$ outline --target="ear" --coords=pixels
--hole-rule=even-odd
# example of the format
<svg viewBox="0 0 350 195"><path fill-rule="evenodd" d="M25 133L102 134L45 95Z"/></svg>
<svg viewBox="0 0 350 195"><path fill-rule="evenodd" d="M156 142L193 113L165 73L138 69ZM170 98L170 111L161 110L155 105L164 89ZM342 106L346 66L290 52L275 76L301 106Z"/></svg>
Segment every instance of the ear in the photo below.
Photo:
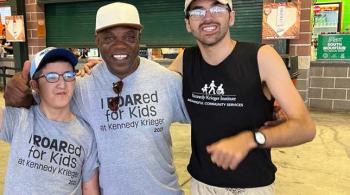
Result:
<svg viewBox="0 0 350 195"><path fill-rule="evenodd" d="M39 86L38 81L34 80L30 80L29 84L30 84L31 89L37 92L38 94L39 92Z"/></svg>
<svg viewBox="0 0 350 195"><path fill-rule="evenodd" d="M235 19L235 11L231 11L230 13L230 17L229 22L230 27L234 25Z"/></svg>
<svg viewBox="0 0 350 195"><path fill-rule="evenodd" d="M189 22L189 20L187 19L185 19L185 23L187 32L190 33L192 32L191 29Z"/></svg>
<svg viewBox="0 0 350 195"><path fill-rule="evenodd" d="M100 48L99 42L100 43L99 37L96 33L95 36L95 43L98 48Z"/></svg>

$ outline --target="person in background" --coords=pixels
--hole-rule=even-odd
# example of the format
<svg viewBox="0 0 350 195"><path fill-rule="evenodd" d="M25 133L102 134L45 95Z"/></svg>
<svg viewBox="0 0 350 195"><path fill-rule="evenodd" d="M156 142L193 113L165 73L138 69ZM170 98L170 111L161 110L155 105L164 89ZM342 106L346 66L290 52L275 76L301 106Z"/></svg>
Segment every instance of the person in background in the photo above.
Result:
<svg viewBox="0 0 350 195"><path fill-rule="evenodd" d="M11 148L7 173L5 180L4 194L9 195L14 194L18 195L25 194L48 194L99 195L97 148L93 132L90 126L83 120L71 112L70 107L70 102L73 95L75 83L75 76L74 67L78 61L70 51L63 49L50 47L38 52L34 57L30 70L30 84L32 88L36 92L38 105L32 106L28 109L22 108L16 108L8 106L0 109L0 139L10 144Z"/></svg>
<svg viewBox="0 0 350 195"><path fill-rule="evenodd" d="M91 75L77 80L77 84L73 100L72 109L92 126L96 137L100 165L99 174L101 193L109 195L118 194L146 194L175 195L184 194L180 188L173 163L172 150L172 143L169 130L171 122L187 122L188 118L182 96L181 76L147 59L138 56L142 27L136 7L130 4L117 2L103 6L97 11L95 32L96 43L100 51L103 61L93 69ZM16 75L8 84L5 91L5 101L7 105L26 106L31 103L24 98L32 96L26 90L25 68L21 75Z"/></svg>

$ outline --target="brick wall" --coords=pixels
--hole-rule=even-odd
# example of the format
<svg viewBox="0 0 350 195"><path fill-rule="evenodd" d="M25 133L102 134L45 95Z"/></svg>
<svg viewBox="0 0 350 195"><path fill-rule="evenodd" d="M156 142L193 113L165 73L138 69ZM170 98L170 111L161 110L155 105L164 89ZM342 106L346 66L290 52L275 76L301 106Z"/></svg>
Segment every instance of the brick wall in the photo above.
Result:
<svg viewBox="0 0 350 195"><path fill-rule="evenodd" d="M306 103L308 103L308 99L309 91L308 92L309 84L309 77L311 56L311 27L310 18L312 2L311 0L302 0L301 3L300 34L299 39L291 40L290 45L289 51L291 56L298 56L298 67L300 75L298 77L297 84L297 88Z"/></svg>
<svg viewBox="0 0 350 195"><path fill-rule="evenodd" d="M308 99L309 79L310 66L311 56L310 58L311 52L311 14L312 0L301 0L301 13L300 17L301 21L300 26L300 35L299 39L290 40L289 49L289 56L297 56L298 68L300 74L297 79L296 86L300 94L304 100L307 105L308 103ZM262 41L268 44L274 44L275 41L267 40ZM274 2L273 0L269 0L268 2Z"/></svg>
<svg viewBox="0 0 350 195"><path fill-rule="evenodd" d="M26 22L27 28L28 50L28 54L30 59L34 54L43 49L46 47L46 37L42 35L44 29L42 28L45 24L45 20L44 7L43 5L39 5L37 4L37 0L25 0L26 17L27 21Z"/></svg>
<svg viewBox="0 0 350 195"><path fill-rule="evenodd" d="M312 1L310 0L305 0L301 1L301 8L300 35L299 39L291 40L290 43L290 55L295 56L307 56L309 57L311 53L311 25L310 21L311 17L311 9ZM310 59L306 58L308 59L303 63L307 63L308 60L308 68L310 66ZM307 67L301 67L303 68L307 68Z"/></svg>
<svg viewBox="0 0 350 195"><path fill-rule="evenodd" d="M321 63L313 62L310 73L309 103L309 107L313 108L332 111L350 111L350 62L338 63Z"/></svg>

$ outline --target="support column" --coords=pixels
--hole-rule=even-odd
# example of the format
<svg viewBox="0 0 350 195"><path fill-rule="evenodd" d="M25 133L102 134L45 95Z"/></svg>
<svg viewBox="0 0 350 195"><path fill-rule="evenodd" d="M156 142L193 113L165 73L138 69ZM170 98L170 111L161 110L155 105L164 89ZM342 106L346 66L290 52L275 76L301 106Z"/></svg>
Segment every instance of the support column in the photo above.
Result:
<svg viewBox="0 0 350 195"><path fill-rule="evenodd" d="M14 64L15 68L19 70L22 69L23 64L25 60L27 60L28 57L27 42L15 42L13 43L14 59ZM19 15L24 15L24 22L26 19L25 10L25 6L23 0L16 0L16 14Z"/></svg>
<svg viewBox="0 0 350 195"><path fill-rule="evenodd" d="M310 80L310 72L311 50L311 12L312 0L301 0L301 13L300 34L300 38L295 40L290 40L290 46L289 50L291 56L298 56L298 67L300 75L298 77L297 84L297 88L304 100L307 105L308 103L308 92Z"/></svg>
<svg viewBox="0 0 350 195"><path fill-rule="evenodd" d="M44 5L37 4L37 0L25 0L26 14L27 22L26 20L27 29L28 51L28 52L30 60L33 56L35 54L46 47L46 41L45 20L45 16Z"/></svg>

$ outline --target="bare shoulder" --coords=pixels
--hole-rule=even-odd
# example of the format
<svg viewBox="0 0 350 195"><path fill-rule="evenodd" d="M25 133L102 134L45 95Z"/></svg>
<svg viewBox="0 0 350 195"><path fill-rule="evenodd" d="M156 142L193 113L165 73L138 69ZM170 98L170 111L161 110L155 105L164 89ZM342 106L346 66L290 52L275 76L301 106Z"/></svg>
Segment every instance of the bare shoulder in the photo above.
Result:
<svg viewBox="0 0 350 195"><path fill-rule="evenodd" d="M181 51L178 55L173 61L171 64L168 68L170 70L178 73L182 75L183 71L183 51Z"/></svg>
<svg viewBox="0 0 350 195"><path fill-rule="evenodd" d="M280 55L278 53L274 48L269 45L264 45L260 47L258 51L258 61L261 62L259 61L263 62L271 60L276 60L281 59Z"/></svg>
<svg viewBox="0 0 350 195"><path fill-rule="evenodd" d="M288 72L284 63L284 62L280 56L274 48L269 45L264 45L259 49L258 54L258 62L259 70L262 82L263 81L267 81L265 80L273 75L277 76L278 75L280 75L285 77L289 77Z"/></svg>

